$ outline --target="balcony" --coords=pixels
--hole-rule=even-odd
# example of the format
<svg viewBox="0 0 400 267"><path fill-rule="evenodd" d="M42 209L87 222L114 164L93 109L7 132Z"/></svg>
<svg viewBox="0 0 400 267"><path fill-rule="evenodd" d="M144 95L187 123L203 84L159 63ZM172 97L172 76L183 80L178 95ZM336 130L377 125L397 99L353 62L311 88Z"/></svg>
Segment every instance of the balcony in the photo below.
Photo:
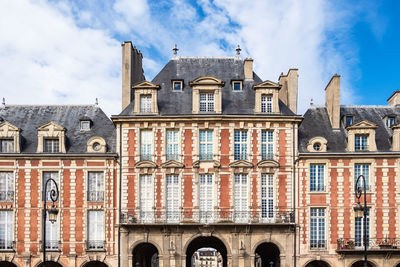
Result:
<svg viewBox="0 0 400 267"><path fill-rule="evenodd" d="M60 246L60 241L58 240L46 240L45 245L46 243L46 250L59 250Z"/></svg>
<svg viewBox="0 0 400 267"><path fill-rule="evenodd" d="M103 202L104 200L104 191L88 191L87 194L88 197L88 201L93 202Z"/></svg>
<svg viewBox="0 0 400 267"><path fill-rule="evenodd" d="M14 241L10 240L0 239L0 250L13 250L14 246Z"/></svg>
<svg viewBox="0 0 400 267"><path fill-rule="evenodd" d="M144 211L128 210L121 214L121 224L131 225L134 224L291 224L295 223L294 218L294 210L264 211L258 210L246 211L225 210L207 211L190 210L180 211L174 211L168 212L164 210L154 211Z"/></svg>
<svg viewBox="0 0 400 267"><path fill-rule="evenodd" d="M310 240L310 250L324 250L326 249L326 245L327 241L325 240Z"/></svg>
<svg viewBox="0 0 400 267"><path fill-rule="evenodd" d="M367 248L369 252L373 252L377 253L384 252L396 252L400 253L400 239L378 238L369 238L367 241ZM342 239L337 239L337 253L351 253L358 252L362 253L364 249L364 244L363 239L348 239L350 238Z"/></svg>
<svg viewBox="0 0 400 267"><path fill-rule="evenodd" d="M12 202L14 199L14 191L0 191L0 201L5 202Z"/></svg>
<svg viewBox="0 0 400 267"><path fill-rule="evenodd" d="M88 240L87 243L87 250L104 250L105 248L105 241L103 240Z"/></svg>

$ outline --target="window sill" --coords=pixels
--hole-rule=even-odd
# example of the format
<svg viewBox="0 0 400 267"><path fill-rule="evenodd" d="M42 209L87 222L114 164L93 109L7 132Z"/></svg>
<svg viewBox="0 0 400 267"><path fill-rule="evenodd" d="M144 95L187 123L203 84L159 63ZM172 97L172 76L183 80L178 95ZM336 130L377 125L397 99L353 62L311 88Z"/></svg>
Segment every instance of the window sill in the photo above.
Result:
<svg viewBox="0 0 400 267"><path fill-rule="evenodd" d="M106 252L106 248L100 248L102 249L98 248L100 249L86 249L86 252Z"/></svg>
<svg viewBox="0 0 400 267"><path fill-rule="evenodd" d="M312 194L328 194L328 191L324 190L325 191L310 191L307 193Z"/></svg>

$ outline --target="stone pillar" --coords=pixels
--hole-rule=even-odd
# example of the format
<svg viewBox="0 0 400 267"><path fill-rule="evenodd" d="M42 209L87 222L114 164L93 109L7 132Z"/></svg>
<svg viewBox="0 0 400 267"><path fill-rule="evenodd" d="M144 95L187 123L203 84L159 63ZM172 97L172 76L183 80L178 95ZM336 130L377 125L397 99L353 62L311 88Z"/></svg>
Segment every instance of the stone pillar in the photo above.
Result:
<svg viewBox="0 0 400 267"><path fill-rule="evenodd" d="M121 261L121 266L132 266L132 257L128 257L130 256L131 252L129 250L129 231L124 228L121 228L121 251L120 259ZM130 258L130 263L129 261L128 263L129 259Z"/></svg>

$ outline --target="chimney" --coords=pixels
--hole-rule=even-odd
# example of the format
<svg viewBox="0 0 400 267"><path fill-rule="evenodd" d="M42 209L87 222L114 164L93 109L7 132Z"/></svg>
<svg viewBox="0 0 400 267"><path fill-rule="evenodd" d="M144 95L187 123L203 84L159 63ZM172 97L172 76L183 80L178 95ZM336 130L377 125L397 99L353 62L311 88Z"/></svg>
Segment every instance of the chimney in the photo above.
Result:
<svg viewBox="0 0 400 267"><path fill-rule="evenodd" d="M339 129L340 127L340 75L336 74L331 78L331 79L327 86L326 85L325 92L326 100L325 104L331 124L332 128L335 129Z"/></svg>
<svg viewBox="0 0 400 267"><path fill-rule="evenodd" d="M388 105L392 106L396 106L400 105L400 91L398 90L397 90L386 100L388 101Z"/></svg>
<svg viewBox="0 0 400 267"><path fill-rule="evenodd" d="M288 74L286 75L281 74L279 78L279 82L282 86L280 90L279 91L279 98L293 113L297 114L298 89L298 69L289 69Z"/></svg>
<svg viewBox="0 0 400 267"><path fill-rule="evenodd" d="M145 80L145 78L142 67L142 56L141 52L136 49L136 47L132 47L131 41L125 41L122 45L122 111L130 104L133 99L132 86L134 84Z"/></svg>
<svg viewBox="0 0 400 267"><path fill-rule="evenodd" d="M246 58L244 61L244 76L245 80L253 80L253 59L249 58Z"/></svg>

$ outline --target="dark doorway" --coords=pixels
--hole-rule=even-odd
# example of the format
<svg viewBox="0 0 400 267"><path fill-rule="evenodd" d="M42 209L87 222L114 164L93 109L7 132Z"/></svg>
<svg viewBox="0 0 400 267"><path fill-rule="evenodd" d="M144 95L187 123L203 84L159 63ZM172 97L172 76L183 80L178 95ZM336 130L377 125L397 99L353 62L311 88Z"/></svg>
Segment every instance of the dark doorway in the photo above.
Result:
<svg viewBox="0 0 400 267"><path fill-rule="evenodd" d="M280 267L280 253L279 249L275 244L271 243L262 243L256 248L255 255L255 267Z"/></svg>
<svg viewBox="0 0 400 267"><path fill-rule="evenodd" d="M133 253L133 267L158 267L158 251L156 247L150 243L141 243L134 248Z"/></svg>
<svg viewBox="0 0 400 267"><path fill-rule="evenodd" d="M316 261L312 261L307 264L306 267L329 267L331 266L327 263L323 261L315 260Z"/></svg>
<svg viewBox="0 0 400 267"><path fill-rule="evenodd" d="M200 249L205 248L211 248L215 249L219 253L222 258L222 265L223 267L227 267L227 250L224 244L221 240L217 238L212 236L206 237L200 236L191 241L186 251L186 267L191 267L192 265L192 257L195 252Z"/></svg>
<svg viewBox="0 0 400 267"><path fill-rule="evenodd" d="M364 261L358 261L354 263L353 262L352 267L364 267ZM371 262L367 262L368 266L369 267L374 267L374 266Z"/></svg>
<svg viewBox="0 0 400 267"><path fill-rule="evenodd" d="M4 261L0 261L0 267L17 267L16 265L10 262Z"/></svg>
<svg viewBox="0 0 400 267"><path fill-rule="evenodd" d="M50 261L46 261L46 265L44 266L49 267L62 267L62 265L56 262ZM43 267L43 263L41 263L37 266L39 267Z"/></svg>
<svg viewBox="0 0 400 267"><path fill-rule="evenodd" d="M91 261L83 265L83 267L108 267L105 263L98 261Z"/></svg>

